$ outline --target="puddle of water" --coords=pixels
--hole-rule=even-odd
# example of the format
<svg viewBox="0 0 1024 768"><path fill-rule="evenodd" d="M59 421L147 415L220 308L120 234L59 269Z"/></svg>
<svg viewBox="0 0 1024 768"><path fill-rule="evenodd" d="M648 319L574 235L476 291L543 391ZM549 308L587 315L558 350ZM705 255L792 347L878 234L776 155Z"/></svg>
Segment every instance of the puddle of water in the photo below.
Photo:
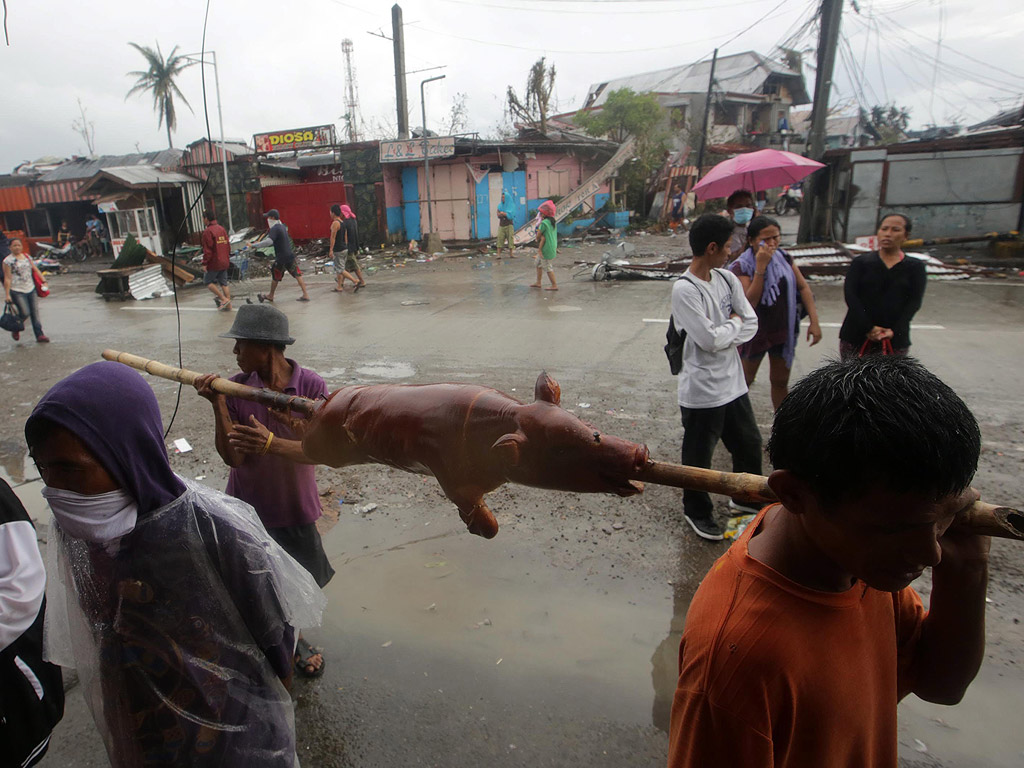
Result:
<svg viewBox="0 0 1024 768"><path fill-rule="evenodd" d="M356 368L356 372L366 377L374 378L393 379L409 378L415 376L415 370L411 364L400 362L374 361Z"/></svg>
<svg viewBox="0 0 1024 768"><path fill-rule="evenodd" d="M43 486L35 466L28 454L26 446L18 441L3 439L0 443L0 475L12 488L26 509L31 518L36 525L48 525L51 513L47 504L40 493Z"/></svg>
<svg viewBox="0 0 1024 768"><path fill-rule="evenodd" d="M1019 768L1024 762L1024 738L1019 721L1021 694L1019 675L1011 674L997 664L986 661L960 704L952 707L931 704L911 695L899 705L899 721L900 755L909 759L922 757L915 749L915 738L925 744L929 754L947 765L963 768Z"/></svg>
<svg viewBox="0 0 1024 768"><path fill-rule="evenodd" d="M374 675L387 674L387 668L446 668L444 690L469 704L481 695L481 677L495 675L537 682L517 689L515 706L541 707L648 726L668 690L674 689L676 674L674 657L678 650L678 633L671 638L673 602L669 587L638 588L636 583L587 575L585 567L570 571L556 567L527 543L508 534L487 542L448 524L423 525L412 508L395 517L343 518L325 538L325 548L338 575L325 589L330 601L323 628L346 643L357 641L385 655ZM439 686L436 673L406 679L409 685Z"/></svg>

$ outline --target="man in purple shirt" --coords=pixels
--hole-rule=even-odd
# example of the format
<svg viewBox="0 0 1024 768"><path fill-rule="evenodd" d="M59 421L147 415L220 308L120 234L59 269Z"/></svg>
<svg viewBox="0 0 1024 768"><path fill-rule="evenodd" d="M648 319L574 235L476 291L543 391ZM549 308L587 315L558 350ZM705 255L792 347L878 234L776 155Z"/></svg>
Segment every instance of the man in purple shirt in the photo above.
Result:
<svg viewBox="0 0 1024 768"><path fill-rule="evenodd" d="M217 374L206 374L193 383L199 394L212 402L214 409L217 452L231 468L226 493L247 502L253 507L272 538L300 564L310 572L321 588L328 583L335 573L324 552L321 539L315 523L322 513L315 477L315 466L302 452L300 435L264 405L214 392L210 384ZM296 340L289 336L287 316L271 305L245 305L240 308L231 330L220 337L235 339L234 352L241 373L232 376L230 380L250 386L316 399L328 394L323 378L284 356L285 347ZM319 677L324 669L323 657L300 636L296 656L296 671L308 677Z"/></svg>

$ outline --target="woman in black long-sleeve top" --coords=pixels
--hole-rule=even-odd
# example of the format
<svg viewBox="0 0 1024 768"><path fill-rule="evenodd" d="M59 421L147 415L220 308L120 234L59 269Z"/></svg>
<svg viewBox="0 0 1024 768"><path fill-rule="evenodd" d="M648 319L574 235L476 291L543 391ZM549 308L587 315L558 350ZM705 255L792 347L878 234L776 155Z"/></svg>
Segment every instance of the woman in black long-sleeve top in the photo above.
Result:
<svg viewBox="0 0 1024 768"><path fill-rule="evenodd" d="M848 310L840 331L840 354L843 359L857 356L867 340L867 352L879 352L883 341L889 340L895 354L907 355L910 345L910 322L922 303L926 285L925 263L915 258L907 258L900 248L911 232L911 220L903 214L890 214L883 218L877 232L879 250L857 256L852 262L845 279L844 290Z"/></svg>

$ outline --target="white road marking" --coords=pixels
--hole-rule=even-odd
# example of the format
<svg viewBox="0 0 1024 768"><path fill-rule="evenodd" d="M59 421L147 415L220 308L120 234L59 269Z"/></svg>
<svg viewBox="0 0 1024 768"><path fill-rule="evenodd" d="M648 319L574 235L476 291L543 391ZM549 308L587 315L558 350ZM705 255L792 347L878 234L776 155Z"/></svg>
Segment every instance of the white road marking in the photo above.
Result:
<svg viewBox="0 0 1024 768"><path fill-rule="evenodd" d="M155 312L164 311L173 312L177 309L172 306L168 307L162 306L128 306L120 307L121 311L151 311ZM180 311L185 312L215 312L220 311L216 308L198 307L179 307Z"/></svg>
<svg viewBox="0 0 1024 768"><path fill-rule="evenodd" d="M916 330L948 330L945 326L937 324L911 324L911 329ZM669 319L643 318L642 322L647 323L653 323L668 324ZM835 322L820 322L822 328L840 328L842 324ZM801 325L805 326L809 325L809 321L805 320Z"/></svg>

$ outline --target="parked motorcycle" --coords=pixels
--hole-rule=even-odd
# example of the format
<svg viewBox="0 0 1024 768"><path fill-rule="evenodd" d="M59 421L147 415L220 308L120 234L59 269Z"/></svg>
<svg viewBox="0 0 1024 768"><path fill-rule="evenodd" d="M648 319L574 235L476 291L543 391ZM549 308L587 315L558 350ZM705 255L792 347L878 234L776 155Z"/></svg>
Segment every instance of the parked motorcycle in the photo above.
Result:
<svg viewBox="0 0 1024 768"><path fill-rule="evenodd" d="M41 255L46 258L61 260L68 260L81 262L86 260L89 255L89 251L85 244L81 242L69 242L62 249L46 243L38 242L36 244L43 252Z"/></svg>
<svg viewBox="0 0 1024 768"><path fill-rule="evenodd" d="M775 213L780 216L785 215L791 211L799 215L803 195L800 182L794 184L783 187L782 192L776 200L774 206Z"/></svg>

